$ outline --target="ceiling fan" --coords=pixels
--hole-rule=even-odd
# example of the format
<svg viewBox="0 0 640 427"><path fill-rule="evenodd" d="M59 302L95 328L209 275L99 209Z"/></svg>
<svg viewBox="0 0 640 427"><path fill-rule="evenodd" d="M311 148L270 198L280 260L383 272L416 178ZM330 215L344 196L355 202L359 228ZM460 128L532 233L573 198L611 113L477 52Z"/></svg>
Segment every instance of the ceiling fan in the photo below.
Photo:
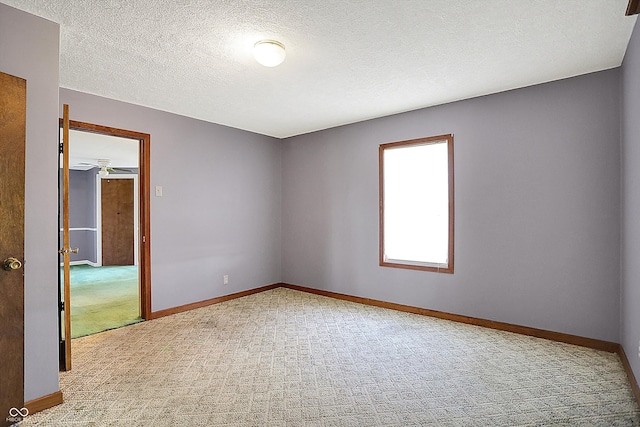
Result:
<svg viewBox="0 0 640 427"><path fill-rule="evenodd" d="M109 175L109 173L114 173L119 171L122 172L132 173L132 171L128 169L110 167L111 161L108 159L98 159L96 164L83 162L78 164L87 165L95 167L100 168L98 175L101 177L105 177Z"/></svg>

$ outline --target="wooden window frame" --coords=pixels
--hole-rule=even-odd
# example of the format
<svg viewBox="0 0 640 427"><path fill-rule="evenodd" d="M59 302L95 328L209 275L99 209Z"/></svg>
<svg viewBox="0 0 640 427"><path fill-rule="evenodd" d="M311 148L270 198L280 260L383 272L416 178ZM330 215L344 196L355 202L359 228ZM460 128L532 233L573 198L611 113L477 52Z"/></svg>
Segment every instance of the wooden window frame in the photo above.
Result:
<svg viewBox="0 0 640 427"><path fill-rule="evenodd" d="M454 268L454 170L454 153L453 134L445 134L436 136L382 144L379 147L379 257L379 265L385 267L390 267L443 273L454 274ZM390 262L385 259L384 233L384 150L391 148L395 148L414 145L425 145L446 142L447 143L448 167L449 224L448 237L448 261L446 265L410 262L396 262L399 260L392 260L395 262Z"/></svg>

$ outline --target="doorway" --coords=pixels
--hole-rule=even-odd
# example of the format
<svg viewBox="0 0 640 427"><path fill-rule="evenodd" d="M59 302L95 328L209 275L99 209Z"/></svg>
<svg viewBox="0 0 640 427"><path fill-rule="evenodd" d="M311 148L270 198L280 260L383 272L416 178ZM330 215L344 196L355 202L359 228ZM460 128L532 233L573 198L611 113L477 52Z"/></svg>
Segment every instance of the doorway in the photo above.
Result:
<svg viewBox="0 0 640 427"><path fill-rule="evenodd" d="M148 319L150 311L149 190L149 149L150 135L75 121L69 121L69 232L72 249L71 259L69 308L70 307L71 338L92 334ZM64 327L61 315L61 349L65 347ZM61 186L60 195L64 192Z"/></svg>

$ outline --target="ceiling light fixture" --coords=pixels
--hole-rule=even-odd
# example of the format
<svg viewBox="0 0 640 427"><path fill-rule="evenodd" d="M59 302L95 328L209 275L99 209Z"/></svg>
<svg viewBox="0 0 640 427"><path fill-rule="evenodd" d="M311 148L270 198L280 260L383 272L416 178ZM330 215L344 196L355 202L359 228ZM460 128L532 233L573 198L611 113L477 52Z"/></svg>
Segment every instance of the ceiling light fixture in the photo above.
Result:
<svg viewBox="0 0 640 427"><path fill-rule="evenodd" d="M266 67L274 67L279 65L284 61L286 54L284 45L282 43L272 40L263 40L257 42L254 46L254 56L257 62Z"/></svg>
<svg viewBox="0 0 640 427"><path fill-rule="evenodd" d="M100 167L100 171L99 169L98 175L103 178L109 175L109 167L111 162L107 159L100 159L98 160L98 164Z"/></svg>

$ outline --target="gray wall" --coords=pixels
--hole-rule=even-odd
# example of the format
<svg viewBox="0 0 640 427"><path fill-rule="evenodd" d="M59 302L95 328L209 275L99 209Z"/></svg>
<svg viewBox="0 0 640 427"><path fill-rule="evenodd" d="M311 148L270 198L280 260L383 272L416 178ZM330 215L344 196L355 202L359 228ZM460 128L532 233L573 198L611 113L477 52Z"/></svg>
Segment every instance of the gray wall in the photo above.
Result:
<svg viewBox="0 0 640 427"><path fill-rule="evenodd" d="M626 53L622 69L622 194L623 201L622 220L622 270L621 293L621 341L636 378L640 380L640 327L640 163L640 98L640 28L637 23Z"/></svg>
<svg viewBox="0 0 640 427"><path fill-rule="evenodd" d="M617 69L369 121L288 139L283 142L283 282L359 296L612 341L619 340L620 177L619 70ZM434 135L454 133L455 144L455 275L378 267L378 144Z"/></svg>
<svg viewBox="0 0 640 427"><path fill-rule="evenodd" d="M78 254L70 254L70 261L77 261L85 260L96 263L97 259L96 247L97 235L96 231L82 230L72 230L75 228L96 228L96 207L95 203L96 191L96 169L86 171L76 170L69 170L69 215L70 237L70 247L79 249ZM60 191L60 206L62 206L62 194ZM62 216L60 216L60 228L62 228ZM62 242L62 232L60 232L60 241ZM62 179L62 170L60 173L60 179Z"/></svg>
<svg viewBox="0 0 640 427"><path fill-rule="evenodd" d="M281 228L281 143L272 138L70 90L60 89L60 104L69 103L71 119L151 134L151 258L152 310L156 311L279 282L281 275ZM163 186L164 197L154 197L154 186ZM229 274L229 285L223 285L224 274Z"/></svg>
<svg viewBox="0 0 640 427"><path fill-rule="evenodd" d="M57 264L57 186L59 47L59 26L53 23L4 5L0 3L0 71L27 79L27 115L25 220L25 401L58 391Z"/></svg>
<svg viewBox="0 0 640 427"><path fill-rule="evenodd" d="M69 173L69 217L70 227L78 228L81 227L96 227L95 210L96 180L95 176L96 174L94 170L83 171L75 170L70 170Z"/></svg>

